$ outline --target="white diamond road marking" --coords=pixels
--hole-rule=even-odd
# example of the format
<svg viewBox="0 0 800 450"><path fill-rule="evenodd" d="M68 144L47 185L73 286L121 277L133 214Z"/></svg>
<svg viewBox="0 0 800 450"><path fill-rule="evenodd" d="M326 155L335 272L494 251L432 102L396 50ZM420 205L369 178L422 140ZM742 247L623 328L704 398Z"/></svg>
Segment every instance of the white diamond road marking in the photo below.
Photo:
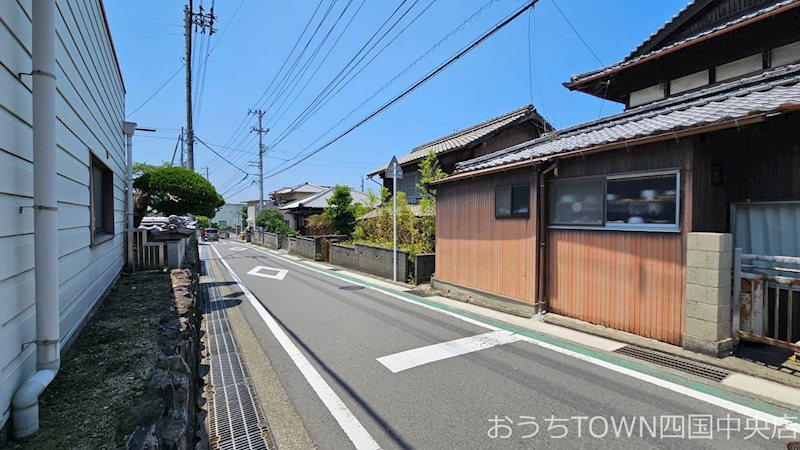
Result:
<svg viewBox="0 0 800 450"><path fill-rule="evenodd" d="M228 250L235 252L239 252L247 250L245 249L247 248L239 247L232 247Z"/></svg>
<svg viewBox="0 0 800 450"><path fill-rule="evenodd" d="M268 267L264 266L257 266L246 273L249 275L278 280L283 280L288 273L288 270ZM275 273L264 273L261 271L272 271Z"/></svg>
<svg viewBox="0 0 800 450"><path fill-rule="evenodd" d="M391 371L395 373L426 364L470 353L489 348L522 340L522 336L504 330L500 330L441 343L409 350L376 359Z"/></svg>

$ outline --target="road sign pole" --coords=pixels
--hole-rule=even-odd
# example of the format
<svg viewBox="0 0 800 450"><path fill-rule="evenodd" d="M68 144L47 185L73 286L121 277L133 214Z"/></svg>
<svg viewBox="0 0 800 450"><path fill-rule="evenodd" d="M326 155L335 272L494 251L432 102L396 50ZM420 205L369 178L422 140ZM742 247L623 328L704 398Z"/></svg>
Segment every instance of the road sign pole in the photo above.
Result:
<svg viewBox="0 0 800 450"><path fill-rule="evenodd" d="M393 211L393 280L396 284L398 280L397 273L397 179L403 178L403 172L396 157L393 157L388 165L383 178L391 178L393 181L392 185Z"/></svg>
<svg viewBox="0 0 800 450"><path fill-rule="evenodd" d="M397 177L394 177L393 180L393 280L396 284L397 280ZM395 165L397 164L395 161Z"/></svg>

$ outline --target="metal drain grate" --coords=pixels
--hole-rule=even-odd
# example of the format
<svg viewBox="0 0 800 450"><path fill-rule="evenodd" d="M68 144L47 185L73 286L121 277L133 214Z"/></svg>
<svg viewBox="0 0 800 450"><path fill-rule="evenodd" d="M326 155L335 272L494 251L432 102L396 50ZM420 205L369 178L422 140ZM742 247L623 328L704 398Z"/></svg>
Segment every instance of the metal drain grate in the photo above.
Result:
<svg viewBox="0 0 800 450"><path fill-rule="evenodd" d="M218 285L212 283L204 285L209 307L205 316L210 384L207 398L209 440L212 449L232 450L247 449L269 450L275 447L266 419L260 407L257 396L244 363L235 338L231 330L226 310L229 306L220 294ZM204 274L211 276L212 268L203 261L202 268Z"/></svg>
<svg viewBox="0 0 800 450"><path fill-rule="evenodd" d="M617 353L659 365L677 370L710 380L719 382L732 373L725 370L688 360L669 354L629 345L614 351Z"/></svg>

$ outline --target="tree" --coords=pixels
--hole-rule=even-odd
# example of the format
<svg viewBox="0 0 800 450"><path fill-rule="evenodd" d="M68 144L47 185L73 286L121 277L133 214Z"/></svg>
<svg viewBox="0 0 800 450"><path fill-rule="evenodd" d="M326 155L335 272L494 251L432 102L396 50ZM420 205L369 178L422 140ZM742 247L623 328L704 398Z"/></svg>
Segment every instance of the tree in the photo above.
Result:
<svg viewBox="0 0 800 450"><path fill-rule="evenodd" d="M201 216L196 216L197 224L197 228L202 230L209 227L209 218L205 216L199 215Z"/></svg>
<svg viewBox="0 0 800 450"><path fill-rule="evenodd" d="M425 158L421 161L419 166L420 176L420 182L416 185L422 194L419 204L421 215L416 221L416 230L419 236L419 241L423 243L432 250L435 248L435 237L436 229L435 225L436 213L436 196L435 188L431 187L430 183L446 178L447 174L441 170L438 160L434 151L432 149Z"/></svg>
<svg viewBox="0 0 800 450"><path fill-rule="evenodd" d="M436 153L431 149L424 159L419 163L420 181L417 185L417 187L422 193L424 198L435 198L435 190L430 185L430 183L446 178L447 174L440 167Z"/></svg>
<svg viewBox="0 0 800 450"><path fill-rule="evenodd" d="M151 171L154 169L166 167L170 167L170 164L167 162L163 162L159 165L155 165L147 163L141 162L135 162L132 167L132 171L133 175L137 177L143 174Z"/></svg>
<svg viewBox="0 0 800 450"><path fill-rule="evenodd" d="M352 234L355 229L355 221L357 212L357 208L353 203L353 198L351 194L351 190L348 186L338 185L334 187L331 197L327 201L329 207L325 209L323 214L327 217L335 234L348 236Z"/></svg>
<svg viewBox="0 0 800 450"><path fill-rule="evenodd" d="M165 215L181 215L190 214L211 217L215 215L218 208L224 205L224 200L210 183L200 175L188 169L180 167L154 167L142 173L134 182L134 187L140 191L141 195L142 205Z"/></svg>
<svg viewBox="0 0 800 450"><path fill-rule="evenodd" d="M265 228L268 232L286 235L294 234L285 221L283 215L278 209L268 208L258 213L256 220L256 225Z"/></svg>

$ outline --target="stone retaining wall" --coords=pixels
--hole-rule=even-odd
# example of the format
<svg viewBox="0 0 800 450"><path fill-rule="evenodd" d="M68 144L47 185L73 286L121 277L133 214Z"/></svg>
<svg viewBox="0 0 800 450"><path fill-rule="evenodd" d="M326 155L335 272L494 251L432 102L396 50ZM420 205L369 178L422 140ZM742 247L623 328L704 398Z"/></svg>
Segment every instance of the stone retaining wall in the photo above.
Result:
<svg viewBox="0 0 800 450"><path fill-rule="evenodd" d="M188 449L198 447L207 447L207 436L202 425L199 404L203 383L200 374L201 336L201 325L204 303L199 290L199 274L200 262L196 239L192 239L187 247L186 256L183 268L170 271L174 305L169 313L170 319L164 329L165 338L158 364L152 371L147 386L147 392L137 403L132 412L140 414L139 424L127 442L127 449L150 449L159 448ZM151 416L154 411L161 412L156 417Z"/></svg>

